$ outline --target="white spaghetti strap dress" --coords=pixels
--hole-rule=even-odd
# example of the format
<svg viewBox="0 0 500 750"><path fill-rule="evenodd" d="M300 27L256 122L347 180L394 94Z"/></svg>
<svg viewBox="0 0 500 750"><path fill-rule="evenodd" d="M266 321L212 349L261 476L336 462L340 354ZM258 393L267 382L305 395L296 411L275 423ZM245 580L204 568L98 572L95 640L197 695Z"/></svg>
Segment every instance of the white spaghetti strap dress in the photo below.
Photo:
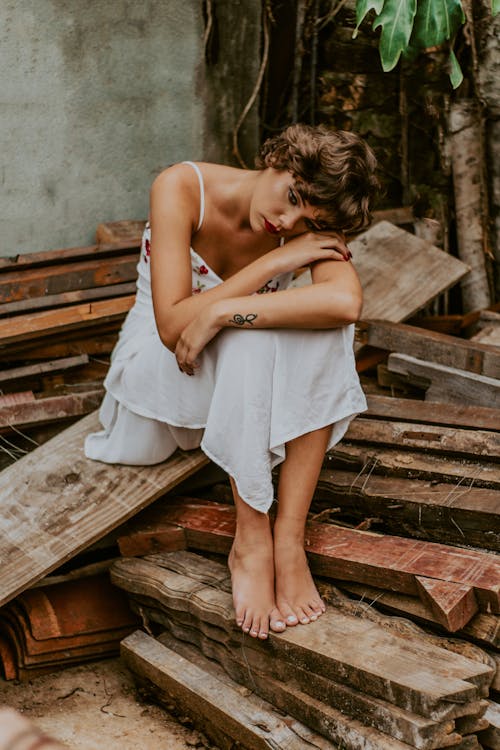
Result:
<svg viewBox="0 0 500 750"><path fill-rule="evenodd" d="M271 469L284 460L287 442L308 432L331 425L330 448L341 439L353 417L366 409L366 401L356 372L353 351L354 325L328 330L254 329L224 328L206 347L199 358L201 365L193 377L179 371L175 356L161 343L154 319L150 282L150 227L146 224L139 263L136 301L123 325L105 382L106 393L99 413L103 431L88 436L85 442L85 456L102 462L141 465L158 463L168 458L178 447L187 450L200 446L207 456L234 478L240 495L253 508L266 513L273 501ZM192 294L201 293L223 282L195 251L191 248ZM291 283L292 273L272 278L259 292L267 293L285 289ZM199 230L204 220L204 187L201 172L196 164L188 162L197 173L200 186L200 205Z"/></svg>

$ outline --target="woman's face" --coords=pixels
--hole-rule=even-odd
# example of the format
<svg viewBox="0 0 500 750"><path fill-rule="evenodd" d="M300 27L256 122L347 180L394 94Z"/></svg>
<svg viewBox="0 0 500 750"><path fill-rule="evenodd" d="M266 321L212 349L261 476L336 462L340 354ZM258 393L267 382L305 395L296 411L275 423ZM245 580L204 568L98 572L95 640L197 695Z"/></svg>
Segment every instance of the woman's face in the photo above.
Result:
<svg viewBox="0 0 500 750"><path fill-rule="evenodd" d="M308 231L316 231L320 229L321 212L318 208L303 202L295 185L294 177L290 172L267 168L260 173L257 180L250 207L250 222L252 229L256 232L266 232L271 235L282 236L289 238Z"/></svg>

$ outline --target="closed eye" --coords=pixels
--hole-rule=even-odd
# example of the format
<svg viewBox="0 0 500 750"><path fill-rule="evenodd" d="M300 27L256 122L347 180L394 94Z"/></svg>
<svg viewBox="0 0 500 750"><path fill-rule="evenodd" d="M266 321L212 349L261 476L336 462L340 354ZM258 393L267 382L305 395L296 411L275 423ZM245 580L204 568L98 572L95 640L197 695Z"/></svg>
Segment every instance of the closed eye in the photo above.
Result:
<svg viewBox="0 0 500 750"><path fill-rule="evenodd" d="M296 194L292 188L290 187L288 191L288 198L290 203L294 206L298 205L298 198Z"/></svg>
<svg viewBox="0 0 500 750"><path fill-rule="evenodd" d="M316 222L309 219L305 219L305 224L308 230L312 232L318 232L329 231L329 227L327 225L320 222Z"/></svg>

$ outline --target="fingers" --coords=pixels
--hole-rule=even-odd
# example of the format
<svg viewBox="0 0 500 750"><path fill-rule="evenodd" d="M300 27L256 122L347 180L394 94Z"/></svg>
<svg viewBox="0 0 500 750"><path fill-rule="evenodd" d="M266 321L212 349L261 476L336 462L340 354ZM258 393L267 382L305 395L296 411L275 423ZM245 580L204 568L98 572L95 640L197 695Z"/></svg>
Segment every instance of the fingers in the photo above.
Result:
<svg viewBox="0 0 500 750"><path fill-rule="evenodd" d="M196 354L193 352L179 339L178 343L175 350L175 354L178 366L180 371L190 376L193 376L199 367L199 363L196 359Z"/></svg>

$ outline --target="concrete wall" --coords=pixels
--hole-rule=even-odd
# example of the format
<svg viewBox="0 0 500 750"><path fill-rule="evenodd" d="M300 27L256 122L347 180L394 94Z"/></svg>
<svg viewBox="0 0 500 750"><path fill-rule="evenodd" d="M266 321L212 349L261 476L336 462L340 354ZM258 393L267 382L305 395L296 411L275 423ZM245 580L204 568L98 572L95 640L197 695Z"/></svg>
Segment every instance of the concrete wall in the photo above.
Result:
<svg viewBox="0 0 500 750"><path fill-rule="evenodd" d="M167 164L187 158L201 159L205 148L202 66L203 23L200 0L3 0L0 4L0 138L1 168L0 215L0 256L91 243L97 222L146 216L149 186L156 173Z"/></svg>

